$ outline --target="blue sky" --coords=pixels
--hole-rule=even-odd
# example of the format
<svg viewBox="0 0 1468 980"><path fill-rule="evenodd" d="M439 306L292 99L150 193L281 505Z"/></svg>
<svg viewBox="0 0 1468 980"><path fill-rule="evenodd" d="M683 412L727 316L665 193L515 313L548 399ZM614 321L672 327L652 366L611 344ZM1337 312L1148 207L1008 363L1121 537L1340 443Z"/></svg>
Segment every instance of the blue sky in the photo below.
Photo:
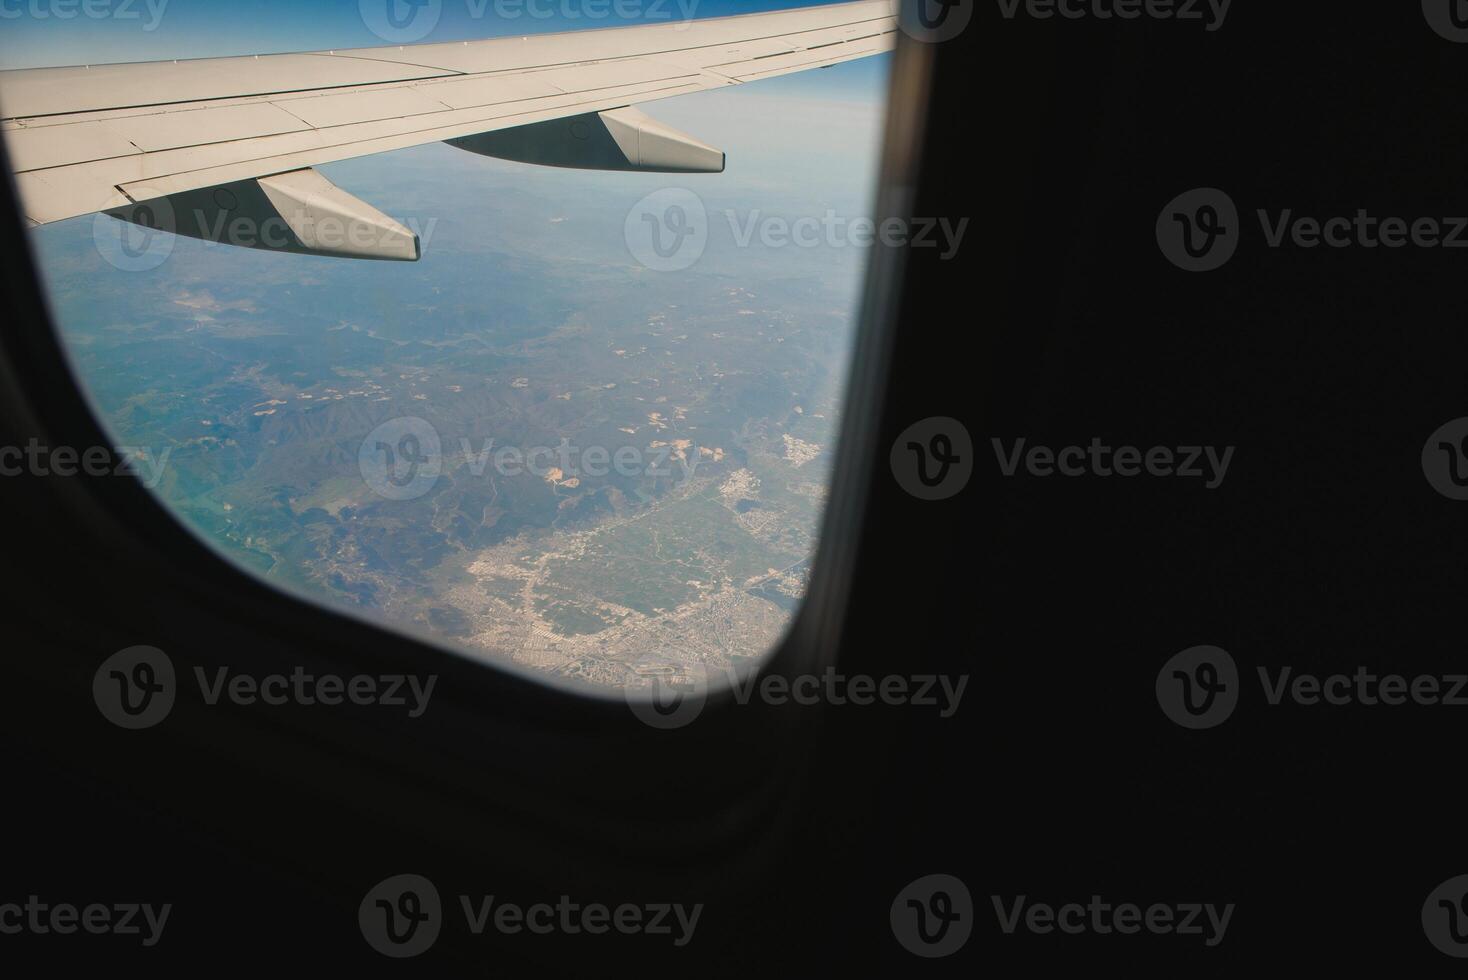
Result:
<svg viewBox="0 0 1468 980"><path fill-rule="evenodd" d="M0 69L95 63L159 60L370 46L386 43L368 24L383 15L390 3L402 23L433 24L422 42L448 41L681 20L687 14L698 18L820 5L831 0L0 0ZM820 72L800 83L802 93L818 89L829 97L871 98L886 75L885 58L868 59ZM426 4L421 11L416 12L409 4Z"/></svg>

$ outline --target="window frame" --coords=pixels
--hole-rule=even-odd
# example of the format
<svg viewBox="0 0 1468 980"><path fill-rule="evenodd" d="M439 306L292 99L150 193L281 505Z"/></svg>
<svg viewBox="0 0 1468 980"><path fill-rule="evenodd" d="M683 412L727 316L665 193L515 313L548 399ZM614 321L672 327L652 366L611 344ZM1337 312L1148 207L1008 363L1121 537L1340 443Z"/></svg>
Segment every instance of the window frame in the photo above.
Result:
<svg viewBox="0 0 1468 980"><path fill-rule="evenodd" d="M621 698L589 696L277 589L216 553L182 525L159 499L135 480L53 480L55 497L81 532L130 575L157 582L152 604L139 618L165 625L134 642L154 643L187 662L215 663L242 649L254 650L253 669L438 674L434 706L404 745L401 724L372 715L238 710L189 713L184 725L160 727L161 738L235 746L243 733L260 741L266 758L281 739L317 743L287 767L302 775L349 757L395 785L431 785L465 799L485 799L479 781L492 772L500 803L512 786L525 800L504 818L522 824L590 786L611 786L603 767L623 754L665 750L674 740L690 757L713 746L738 745L747 756L718 789L680 802L665 794L619 790L628 810L606 824L607 839L653 809L670 818L666 843L739 837L756 827L798 765L820 709L784 712L753 702L741 707L726 687L712 690L696 723L674 731L655 731L637 720ZM868 259L835 463L808 590L782 640L758 665L759 675L791 678L836 666L871 485L886 469L878 444L906 263L905 248L875 247ZM0 337L0 413L54 445L111 445L75 375L54 325L18 208L13 176L1 144L0 241L8 259L3 275L14 318ZM899 35L890 77L874 216L909 217L920 179L936 47ZM169 649L174 636L229 625L217 649ZM58 651L74 671L92 669L103 651ZM739 817L709 828L703 818L714 808L733 806ZM535 746L526 752L485 752L483 746ZM404 820L415 814L396 805Z"/></svg>

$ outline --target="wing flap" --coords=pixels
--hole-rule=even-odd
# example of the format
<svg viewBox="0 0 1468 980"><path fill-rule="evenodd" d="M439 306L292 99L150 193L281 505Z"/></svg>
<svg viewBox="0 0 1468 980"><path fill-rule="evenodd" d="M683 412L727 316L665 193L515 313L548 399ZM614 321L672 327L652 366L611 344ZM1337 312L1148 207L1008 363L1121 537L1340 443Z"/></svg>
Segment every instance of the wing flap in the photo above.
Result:
<svg viewBox="0 0 1468 980"><path fill-rule="evenodd" d="M38 225L105 210L125 204L129 200L112 181L110 175L98 173L95 168L74 167L61 170L41 170L16 175L16 184L27 222Z"/></svg>
<svg viewBox="0 0 1468 980"><path fill-rule="evenodd" d="M637 58L570 68L550 69L531 73L529 77L539 82L550 85L567 94L654 81L675 81L678 76L691 77L697 73L689 70L678 72L671 71L668 65Z"/></svg>
<svg viewBox="0 0 1468 980"><path fill-rule="evenodd" d="M278 106L268 103L256 103L152 114L108 123L109 127L121 133L132 143L147 153L197 146L243 141L311 129L309 124Z"/></svg>
<svg viewBox="0 0 1468 980"><path fill-rule="evenodd" d="M534 74L485 76L437 82L423 88L435 100L457 110L565 94L560 90Z"/></svg>
<svg viewBox="0 0 1468 980"><path fill-rule="evenodd" d="M276 100L274 105L305 123L308 128L323 129L393 117L410 117L445 111L452 108L428 94L432 90L425 87L415 86Z"/></svg>
<svg viewBox="0 0 1468 980"><path fill-rule="evenodd" d="M794 53L719 67L719 71L740 82L747 82L814 69L878 54L891 49L891 41L889 37L879 36Z"/></svg>
<svg viewBox="0 0 1468 980"><path fill-rule="evenodd" d="M69 125L11 130L5 135L13 169L19 172L62 166L79 159L103 159L142 154L143 150L102 122L88 122Z"/></svg>

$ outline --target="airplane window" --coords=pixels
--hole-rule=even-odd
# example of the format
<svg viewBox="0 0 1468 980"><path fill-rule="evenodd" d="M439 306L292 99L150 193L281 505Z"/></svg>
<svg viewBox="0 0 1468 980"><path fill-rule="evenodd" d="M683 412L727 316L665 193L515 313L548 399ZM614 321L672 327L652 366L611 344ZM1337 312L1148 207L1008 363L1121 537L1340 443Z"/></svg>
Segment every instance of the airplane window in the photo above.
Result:
<svg viewBox="0 0 1468 980"><path fill-rule="evenodd" d="M870 222L893 26L884 2L419 3L237 5L128 4L135 17L20 17L6 23L0 96L6 142L57 327L98 418L155 496L211 549L282 590L544 679L609 693L667 675L715 679L768 653L789 625L805 591L830 480L864 269L884 232Z"/></svg>

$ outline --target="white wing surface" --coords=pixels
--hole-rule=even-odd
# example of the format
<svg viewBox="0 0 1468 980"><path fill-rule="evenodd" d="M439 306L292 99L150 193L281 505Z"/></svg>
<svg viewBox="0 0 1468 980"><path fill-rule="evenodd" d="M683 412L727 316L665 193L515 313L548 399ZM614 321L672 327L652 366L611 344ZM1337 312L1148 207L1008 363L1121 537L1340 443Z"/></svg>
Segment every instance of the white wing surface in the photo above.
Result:
<svg viewBox="0 0 1468 980"><path fill-rule="evenodd" d="M637 104L835 64L891 50L897 28L891 0L865 0L769 13L534 36L291 54L0 72L0 121L27 221L41 224L101 211L205 239L232 216L267 219L274 208L288 228L286 245L262 247L369 258L417 258L416 242L404 246L405 228L307 170L321 164L445 139L472 152L555 166L674 172L722 172L724 154L631 108ZM351 229L363 222L390 245L337 248L300 225L334 217ZM189 227L182 210L197 213L199 227Z"/></svg>

